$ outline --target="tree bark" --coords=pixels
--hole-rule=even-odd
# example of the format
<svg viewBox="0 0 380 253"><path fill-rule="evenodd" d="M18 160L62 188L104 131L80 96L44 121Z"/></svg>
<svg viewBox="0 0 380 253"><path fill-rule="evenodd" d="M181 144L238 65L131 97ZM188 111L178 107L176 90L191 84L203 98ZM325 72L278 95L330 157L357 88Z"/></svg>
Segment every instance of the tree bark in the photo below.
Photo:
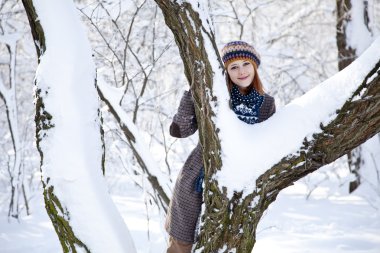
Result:
<svg viewBox="0 0 380 253"><path fill-rule="evenodd" d="M264 212L276 198L279 192L299 179L342 156L380 131L380 77L378 76L367 84L368 78L373 77L380 67L379 61L360 86L353 96L360 94L360 99L349 99L341 109L334 120L326 126L321 126L323 132L314 135L312 140L305 140L302 147L297 154L287 156L259 177L256 182L256 189L244 198L241 192L235 193L231 199L228 198L224 186L221 192L218 186L218 182L212 177L222 166L220 155L221 149L218 131L212 119L215 114L213 110L217 99L213 94L213 75L221 75L222 69L212 69L209 58L219 59L214 37L210 27L210 19L206 18L201 19L198 10L202 10L201 2L197 2L197 7L185 2L178 3L173 1L156 0L163 13L167 25L173 33L185 67L185 74L193 92L199 129L200 140L203 150L203 157L205 172L205 182L204 197L205 209L203 213L199 238L195 251L212 253L217 252L251 252L256 240L256 228ZM212 45L214 50L206 51L207 45Z"/></svg>
<svg viewBox="0 0 380 253"><path fill-rule="evenodd" d="M337 0L337 16L336 33L338 52L338 63L339 71L343 69L351 63L356 57L356 50L349 45L347 38L346 29L347 25L352 19L351 15L351 11L352 7L351 0Z"/></svg>

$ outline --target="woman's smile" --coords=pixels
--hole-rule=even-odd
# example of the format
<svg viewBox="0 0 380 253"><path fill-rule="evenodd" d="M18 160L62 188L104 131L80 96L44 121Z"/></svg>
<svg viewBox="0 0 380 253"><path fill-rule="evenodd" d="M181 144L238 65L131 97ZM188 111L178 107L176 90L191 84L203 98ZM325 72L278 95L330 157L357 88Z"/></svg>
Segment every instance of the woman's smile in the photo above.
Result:
<svg viewBox="0 0 380 253"><path fill-rule="evenodd" d="M248 75L244 77L240 77L237 79L244 80L250 76Z"/></svg>

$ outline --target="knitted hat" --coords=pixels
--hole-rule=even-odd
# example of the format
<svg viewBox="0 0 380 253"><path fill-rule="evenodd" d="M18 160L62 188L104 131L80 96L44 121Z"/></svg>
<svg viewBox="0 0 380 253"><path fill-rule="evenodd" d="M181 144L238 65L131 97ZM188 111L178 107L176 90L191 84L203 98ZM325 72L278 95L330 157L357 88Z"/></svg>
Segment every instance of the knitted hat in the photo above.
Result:
<svg viewBox="0 0 380 253"><path fill-rule="evenodd" d="M222 59L224 63L225 67L227 67L232 61L239 60L250 60L256 63L257 67L259 67L260 63L260 56L254 48L254 47L247 43L242 41L233 41L228 43L222 48L221 53Z"/></svg>

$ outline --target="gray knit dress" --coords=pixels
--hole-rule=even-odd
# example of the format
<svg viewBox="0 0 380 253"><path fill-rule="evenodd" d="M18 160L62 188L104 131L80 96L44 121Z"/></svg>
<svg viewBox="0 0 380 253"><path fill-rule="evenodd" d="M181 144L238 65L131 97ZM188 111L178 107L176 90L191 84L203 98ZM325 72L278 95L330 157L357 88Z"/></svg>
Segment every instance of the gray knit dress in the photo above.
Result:
<svg viewBox="0 0 380 253"><path fill-rule="evenodd" d="M196 192L196 181L203 166L202 155L202 149L199 142L187 159L177 178L172 198L170 203L165 226L168 233L177 240L188 243L194 243L197 222L200 214L202 201L202 193ZM182 98L177 112L170 127L170 133L173 137L182 138L188 137L196 132L197 128L197 124L192 96L189 91L185 91ZM265 93L263 103L260 109L259 123L265 120L275 113L275 105L274 98Z"/></svg>

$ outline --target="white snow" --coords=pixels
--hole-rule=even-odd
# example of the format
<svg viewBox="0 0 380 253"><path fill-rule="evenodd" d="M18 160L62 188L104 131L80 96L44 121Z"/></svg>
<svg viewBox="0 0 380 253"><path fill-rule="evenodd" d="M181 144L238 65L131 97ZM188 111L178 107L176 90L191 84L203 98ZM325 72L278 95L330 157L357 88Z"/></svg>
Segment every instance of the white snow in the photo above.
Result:
<svg viewBox="0 0 380 253"><path fill-rule="evenodd" d="M311 139L311 134L320 132L320 123L327 124L334 116L336 112L353 93L380 58L380 37L355 61L342 71L317 86L302 96L294 100L283 108L278 108L276 113L269 119L261 124L249 125L237 119L233 112L228 108L226 95L218 95L220 103L220 111L216 121L219 128L222 147L223 169L216 174L220 187L227 186L229 196L232 196L233 192L245 190L246 194L252 192L255 186L255 181L258 176L267 170L282 158L287 155L295 152L300 148L305 137Z"/></svg>
<svg viewBox="0 0 380 253"><path fill-rule="evenodd" d="M301 184L296 182L296 185L287 189L281 193L276 201L270 206L268 211L259 224L257 235L257 241L254 252L266 252L317 253L328 253L332 252L337 253L349 252L364 253L376 253L380 252L380 227L379 210L370 207L369 203L355 194L349 196L336 194L330 196L316 192L312 195L311 199L306 200L301 190L295 188Z"/></svg>
<svg viewBox="0 0 380 253"><path fill-rule="evenodd" d="M343 194L347 188L347 183L343 184L340 191L327 192L324 188L339 184L336 179L329 180L327 185L322 185L313 192L307 201L306 196L308 188L305 183L301 181L283 191L269 209L258 226L257 240L253 253L331 253L378 253L380 249L380 214L379 209L375 209L361 194L372 195L360 189L352 195ZM28 217L23 217L19 223L15 221L8 223L3 215L0 221L0 253L43 253L62 252L58 239L44 208L42 194L35 196L31 202L32 215ZM150 213L149 225L147 219L147 213L144 206L142 193L129 183L128 194L113 196L113 200L122 216L124 221L128 225L138 253L164 253L167 245L167 235L164 231L161 217L156 210ZM325 168L324 171L331 171L331 168Z"/></svg>
<svg viewBox="0 0 380 253"><path fill-rule="evenodd" d="M46 43L46 51L40 60L36 75L37 87L41 92L46 110L53 116L52 122L53 128L40 134L47 133L40 145L44 153L42 170L45 183L49 177L47 186L54 185L54 193L58 198L70 219L70 225L79 239L88 246L91 252L135 252L134 244L126 226L107 192L107 188L101 172L101 160L102 154L98 113L99 103L95 83L95 68L92 58L92 52L85 32L79 19L77 11L72 1L44 1L38 0L34 2L36 11L45 33Z"/></svg>
<svg viewBox="0 0 380 253"><path fill-rule="evenodd" d="M15 253L19 252L38 253L54 253L63 252L60 243L45 209L43 200L42 189L40 189L39 194L34 196L31 202L32 215L21 218L20 222L13 220L9 224L5 215L0 218L0 253ZM155 208L149 215L149 222L147 221L148 215L143 199L144 199L143 193L138 190L134 187L132 182L128 181L128 196L113 195L112 199L122 216L122 222L127 224L131 232L131 237L136 244L138 253L147 252L163 252L166 245L166 233L164 232L161 215ZM93 231L92 233L98 240L103 241L100 234L103 231ZM113 245L109 246L110 250L114 249ZM133 252L133 250L127 250L123 252ZM105 249L103 252L112 252Z"/></svg>

